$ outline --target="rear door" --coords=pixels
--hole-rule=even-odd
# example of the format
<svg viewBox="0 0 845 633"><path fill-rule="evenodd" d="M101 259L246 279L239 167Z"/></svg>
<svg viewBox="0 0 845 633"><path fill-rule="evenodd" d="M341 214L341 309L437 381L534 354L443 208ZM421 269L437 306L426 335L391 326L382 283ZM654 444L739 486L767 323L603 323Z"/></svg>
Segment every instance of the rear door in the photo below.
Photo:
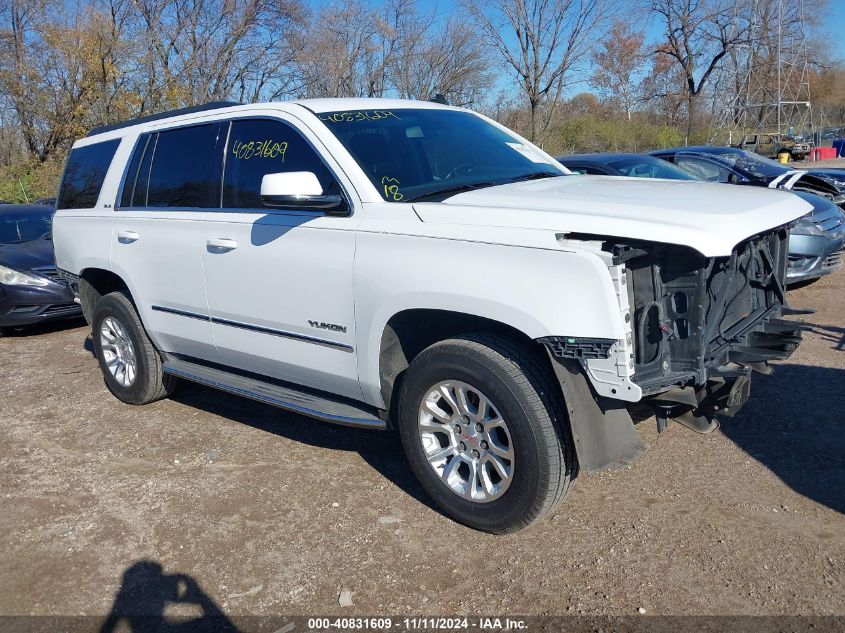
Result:
<svg viewBox="0 0 845 633"><path fill-rule="evenodd" d="M179 127L141 135L135 147L119 198L112 249L112 266L127 281L146 328L160 350L213 360L217 358L208 311L202 267L202 220L205 214L219 206L219 185L223 140L220 134L225 125L217 122Z"/></svg>
<svg viewBox="0 0 845 633"><path fill-rule="evenodd" d="M265 207L259 194L262 177L268 173L308 171L316 174L325 193L343 193L334 164L331 168L308 138L300 122L275 118L237 119L231 122L224 158L221 212L207 215L203 223L202 258L215 341L220 353L220 362L236 368L357 399L362 398L357 373L353 288L356 216L330 217L318 209Z"/></svg>

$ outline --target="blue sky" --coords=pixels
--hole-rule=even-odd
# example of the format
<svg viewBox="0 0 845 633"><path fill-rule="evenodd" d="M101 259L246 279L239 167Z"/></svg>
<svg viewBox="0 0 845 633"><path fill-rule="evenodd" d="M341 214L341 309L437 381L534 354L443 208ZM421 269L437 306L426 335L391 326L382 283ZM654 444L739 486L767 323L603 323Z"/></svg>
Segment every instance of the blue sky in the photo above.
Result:
<svg viewBox="0 0 845 633"><path fill-rule="evenodd" d="M831 49L835 56L841 60L845 60L845 0L830 0L830 12L827 31L830 33Z"/></svg>
<svg viewBox="0 0 845 633"><path fill-rule="evenodd" d="M825 35L832 57L845 61L845 0L828 0L827 14L822 21L825 28ZM444 20L451 15L462 13L460 0L417 0L420 11L438 10L438 20ZM661 37L661 29L657 19L642 20L642 13L636 13L638 20L636 28L645 31L647 41L654 42ZM570 95L590 89L584 80L571 85L566 92ZM503 75L497 83L497 88L514 89L513 77ZM804 0L808 5L819 0ZM376 4L380 4L382 0L368 0ZM319 2L329 2L333 0L315 0ZM570 76L570 81L576 77Z"/></svg>
<svg viewBox="0 0 845 633"><path fill-rule="evenodd" d="M845 0L827 0L828 8L828 14L824 22L828 36L832 56L841 60L845 60ZM442 19L461 11L458 0L417 0L421 10L437 9ZM650 40L658 39L660 32L660 28L655 19L649 23L638 23L637 28L644 30ZM637 1L617 0L617 6L623 16L626 12L626 5L633 9L641 4ZM820 0L805 0L806 6ZM643 12L637 11L638 16Z"/></svg>

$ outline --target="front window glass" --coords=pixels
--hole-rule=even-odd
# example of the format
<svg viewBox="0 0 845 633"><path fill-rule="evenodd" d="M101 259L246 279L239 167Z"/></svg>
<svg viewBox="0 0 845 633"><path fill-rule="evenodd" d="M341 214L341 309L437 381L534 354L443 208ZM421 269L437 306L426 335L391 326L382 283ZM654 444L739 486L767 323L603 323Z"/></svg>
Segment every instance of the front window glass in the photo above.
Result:
<svg viewBox="0 0 845 633"><path fill-rule="evenodd" d="M234 120L230 133L226 154L223 187L223 208L259 208L263 206L260 195L261 181L266 174L285 172L311 172L315 174L326 195L340 193L340 189L332 174L315 151L299 133L286 123L263 119Z"/></svg>
<svg viewBox="0 0 845 633"><path fill-rule="evenodd" d="M0 244L11 244L49 238L50 234L53 209L46 205L43 210L39 209L31 211L17 212L0 212Z"/></svg>
<svg viewBox="0 0 845 633"><path fill-rule="evenodd" d="M664 179L685 180L695 180L692 176L668 162L658 159L651 159L643 157L630 157L608 163L623 174L630 177L660 178Z"/></svg>
<svg viewBox="0 0 845 633"><path fill-rule="evenodd" d="M319 113L318 117L344 145L387 202L408 202L416 200L441 200L462 191L530 179L567 175L559 165L519 139L471 113L437 109L399 109L392 111L374 110Z"/></svg>

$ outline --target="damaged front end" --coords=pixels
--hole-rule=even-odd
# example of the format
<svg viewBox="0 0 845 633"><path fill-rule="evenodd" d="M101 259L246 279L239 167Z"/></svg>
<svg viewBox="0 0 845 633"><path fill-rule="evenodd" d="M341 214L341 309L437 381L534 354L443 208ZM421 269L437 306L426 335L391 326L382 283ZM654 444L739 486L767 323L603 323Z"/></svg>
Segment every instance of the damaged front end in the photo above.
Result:
<svg viewBox="0 0 845 633"><path fill-rule="evenodd" d="M633 462L645 449L634 432L630 416L641 417L656 415L659 431L664 431L670 418L700 433L716 429L715 414L734 415L749 398L751 371L770 373L769 361L788 358L801 340L801 324L781 317L812 312L786 306L784 281L787 267L788 225L742 240L727 257L708 257L691 248L676 245L573 234L566 237L598 245L609 258L626 327L626 340L547 338L540 340L546 345L567 401L570 423L581 466L588 472ZM626 396L630 388L621 389L626 384L641 392L637 402Z"/></svg>
<svg viewBox="0 0 845 633"><path fill-rule="evenodd" d="M781 317L811 312L787 307L784 282L787 264L788 226L748 238L737 245L729 257L706 257L691 249L672 245L624 243L606 244L614 256L614 261L625 265L634 332L634 381L642 388L645 401L654 406L659 424L671 416L700 432L714 428L709 421L715 413L734 415L748 398L750 372L770 373L769 361L788 358L801 341L801 324Z"/></svg>

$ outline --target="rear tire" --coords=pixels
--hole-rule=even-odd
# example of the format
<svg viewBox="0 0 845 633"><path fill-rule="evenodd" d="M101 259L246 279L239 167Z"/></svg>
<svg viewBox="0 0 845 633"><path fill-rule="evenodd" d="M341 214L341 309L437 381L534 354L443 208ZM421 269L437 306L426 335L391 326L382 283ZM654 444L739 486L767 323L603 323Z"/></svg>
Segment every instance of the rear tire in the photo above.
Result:
<svg viewBox="0 0 845 633"><path fill-rule="evenodd" d="M544 357L507 338L488 334L469 334L436 343L419 354L411 363L401 384L398 426L406 456L422 487L450 517L473 528L499 534L520 530L547 515L568 494L578 469L559 386L553 380Z"/></svg>
<svg viewBox="0 0 845 633"><path fill-rule="evenodd" d="M177 378L163 373L160 355L148 337L132 302L123 292L112 292L99 299L94 308L92 316L92 336L95 353L107 387L115 397L129 404L139 405L157 401L173 392Z"/></svg>

